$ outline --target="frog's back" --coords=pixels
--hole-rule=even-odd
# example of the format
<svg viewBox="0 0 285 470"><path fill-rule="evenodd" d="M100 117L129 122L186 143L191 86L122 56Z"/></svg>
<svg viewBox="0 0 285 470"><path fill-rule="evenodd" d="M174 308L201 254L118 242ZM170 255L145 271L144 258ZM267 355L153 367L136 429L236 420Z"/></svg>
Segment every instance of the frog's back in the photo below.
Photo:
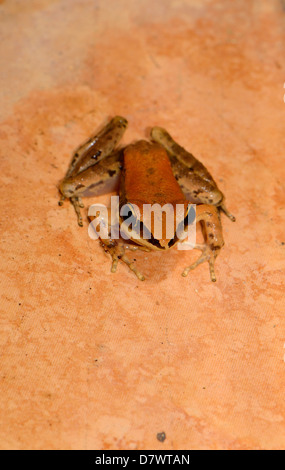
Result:
<svg viewBox="0 0 285 470"><path fill-rule="evenodd" d="M125 191L128 201L138 204L141 202L145 204L158 204L163 205L169 203L176 204L185 202L185 197L173 174L169 158L165 150L160 144L148 142L149 141L141 140L133 144L129 145L124 152L125 187Z"/></svg>

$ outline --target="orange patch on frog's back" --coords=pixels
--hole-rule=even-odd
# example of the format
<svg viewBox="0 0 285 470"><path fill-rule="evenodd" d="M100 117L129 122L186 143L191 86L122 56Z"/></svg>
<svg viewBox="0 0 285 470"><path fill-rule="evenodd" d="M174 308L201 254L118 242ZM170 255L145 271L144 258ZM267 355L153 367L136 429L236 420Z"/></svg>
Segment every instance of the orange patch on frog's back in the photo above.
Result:
<svg viewBox="0 0 285 470"><path fill-rule="evenodd" d="M169 158L165 150L161 145L141 140L127 147L124 153L125 183L125 191L128 201L136 204L140 206L140 203L147 204L158 204L163 205L168 203L175 204L184 204L186 201L182 191L173 174Z"/></svg>

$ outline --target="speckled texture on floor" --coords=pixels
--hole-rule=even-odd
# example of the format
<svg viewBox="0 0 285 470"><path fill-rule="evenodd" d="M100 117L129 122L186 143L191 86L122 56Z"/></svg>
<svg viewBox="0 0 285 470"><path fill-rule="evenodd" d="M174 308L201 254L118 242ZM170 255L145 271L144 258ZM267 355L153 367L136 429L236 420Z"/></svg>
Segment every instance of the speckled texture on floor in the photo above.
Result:
<svg viewBox="0 0 285 470"><path fill-rule="evenodd" d="M284 98L284 1L240 0L233 2L218 0L127 1L80 0L1 0L0 5L1 29L1 126L0 130L1 176L1 373L0 448L39 449L242 449L285 448L284 401L284 249ZM149 126L162 125L208 167L227 197L228 208L238 217L235 224L222 215L225 243L216 265L218 282L210 283L207 265L202 265L183 279L180 272L199 253L172 251L167 254L136 254L138 268L148 277L143 284L122 264L116 274L110 274L110 260L96 241L89 239L86 228L79 229L70 203L58 208L57 184L64 174L73 150L108 118L117 113L130 120L124 143L146 136ZM161 431L167 436L163 443L156 438ZM100 196L100 202L108 202L109 196Z"/></svg>

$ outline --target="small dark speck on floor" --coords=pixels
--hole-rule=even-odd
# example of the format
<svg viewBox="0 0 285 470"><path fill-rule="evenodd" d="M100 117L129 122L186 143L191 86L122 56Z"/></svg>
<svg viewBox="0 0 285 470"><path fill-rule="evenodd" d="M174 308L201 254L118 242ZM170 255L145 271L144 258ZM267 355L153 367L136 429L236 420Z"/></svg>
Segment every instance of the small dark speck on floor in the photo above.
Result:
<svg viewBox="0 0 285 470"><path fill-rule="evenodd" d="M164 441L166 438L166 434L163 432L157 433L157 436L156 436L158 440L158 441L163 442L164 442Z"/></svg>

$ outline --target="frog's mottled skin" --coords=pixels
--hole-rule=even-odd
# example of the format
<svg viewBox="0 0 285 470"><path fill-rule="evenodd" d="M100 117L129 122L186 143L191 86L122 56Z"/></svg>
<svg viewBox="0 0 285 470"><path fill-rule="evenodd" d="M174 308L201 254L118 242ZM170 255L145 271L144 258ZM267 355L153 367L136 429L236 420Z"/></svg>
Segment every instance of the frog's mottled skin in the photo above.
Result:
<svg viewBox="0 0 285 470"><path fill-rule="evenodd" d="M120 207L126 204L135 205L141 210L144 204L176 205L180 204L184 205L185 211L183 218L188 214L189 202L196 204L196 222L202 222L204 228L205 244L194 246L202 251L200 258L193 264L184 269L182 275L186 276L190 270L205 261L209 263L211 280L215 282L214 262L224 243L220 218L220 210L224 211L231 220L236 220L226 209L223 195L207 170L194 156L177 144L165 130L159 127L154 127L151 131L151 141L141 140L122 149L115 149L127 126L127 119L116 115L98 134L93 136L76 151L64 179L59 186L62 197L59 202L60 206L65 198L69 198L73 205L77 214L79 226L83 225L80 209L83 205L80 198L89 194L100 194L114 190L119 179ZM105 250L112 256L112 272L116 271L117 264L119 259L126 263L139 279L144 280L143 276L129 260L125 254L125 245L119 240L109 239L101 240ZM138 245L131 249L160 250L166 250L175 245L179 241L177 237L168 240L162 230L162 237L156 240L152 235L150 240L142 238L130 239ZM123 229L123 218L119 218ZM143 222L138 219L138 226Z"/></svg>

